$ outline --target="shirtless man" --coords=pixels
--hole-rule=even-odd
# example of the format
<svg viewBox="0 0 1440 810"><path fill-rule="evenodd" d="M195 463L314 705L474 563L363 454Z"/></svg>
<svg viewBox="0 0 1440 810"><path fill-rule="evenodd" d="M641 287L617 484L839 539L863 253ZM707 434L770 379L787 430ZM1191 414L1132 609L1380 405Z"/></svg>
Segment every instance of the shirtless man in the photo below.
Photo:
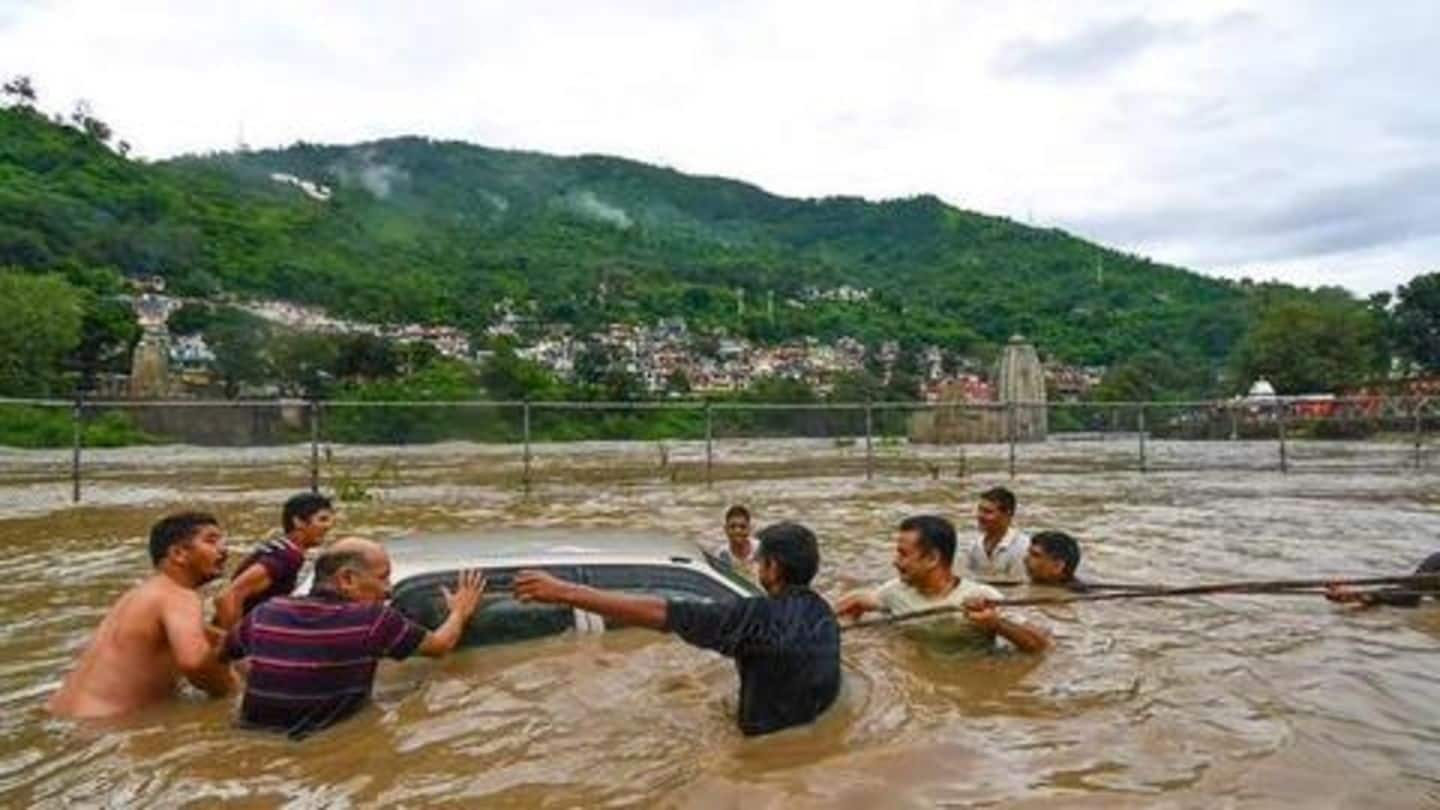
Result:
<svg viewBox="0 0 1440 810"><path fill-rule="evenodd" d="M218 661L219 633L206 627L198 587L222 575L226 554L224 534L214 516L190 511L162 518L151 530L149 548L155 573L123 595L110 609L77 663L47 705L55 715L77 719L105 719L131 713L174 696L177 677L183 675L191 684L217 698L227 695L235 684L229 668Z"/></svg>

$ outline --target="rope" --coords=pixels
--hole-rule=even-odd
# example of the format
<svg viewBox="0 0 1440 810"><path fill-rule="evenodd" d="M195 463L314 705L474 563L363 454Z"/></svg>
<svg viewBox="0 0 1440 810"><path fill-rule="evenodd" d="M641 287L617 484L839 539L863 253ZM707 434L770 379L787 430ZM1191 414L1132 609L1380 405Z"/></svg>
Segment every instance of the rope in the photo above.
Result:
<svg viewBox="0 0 1440 810"><path fill-rule="evenodd" d="M1132 599L1151 599L1230 594L1318 595L1328 586L1335 585L1356 588L1387 585L1440 587L1440 573L1401 576L1339 579L1278 580L1222 583L1175 587L1153 586L1122 586L1133 589L1101 593L1086 593L1063 596L1047 596L999 600L996 605L1006 607L1023 607ZM842 627L842 632L956 613L965 611L964 605L944 605L907 613L860 620ZM1387 589L1385 593L1399 596L1440 594L1433 590L1424 589L1397 591ZM1365 591L1372 594L1380 591Z"/></svg>

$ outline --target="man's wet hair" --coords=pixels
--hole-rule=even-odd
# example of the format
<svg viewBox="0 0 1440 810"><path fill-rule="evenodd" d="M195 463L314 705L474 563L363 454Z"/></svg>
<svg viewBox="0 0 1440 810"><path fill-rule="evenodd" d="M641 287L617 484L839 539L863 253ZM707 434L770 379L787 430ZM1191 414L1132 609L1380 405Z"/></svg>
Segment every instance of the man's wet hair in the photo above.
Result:
<svg viewBox="0 0 1440 810"><path fill-rule="evenodd" d="M956 530L951 522L942 517L934 515L919 515L905 518L899 525L900 532L914 532L923 550L937 554L946 567L952 567L957 545Z"/></svg>
<svg viewBox="0 0 1440 810"><path fill-rule="evenodd" d="M282 528L287 533L294 529L299 521L307 521L320 511L333 510L333 505L330 499L317 493L305 492L294 496L287 500L282 509Z"/></svg>
<svg viewBox="0 0 1440 810"><path fill-rule="evenodd" d="M343 570L359 570L364 569L370 564L366 557L366 548L342 548L337 549L333 548L321 553L316 560L314 578L315 585L322 585L332 583Z"/></svg>
<svg viewBox="0 0 1440 810"><path fill-rule="evenodd" d="M201 529L207 526L219 526L219 522L212 514L196 511L187 511L164 517L152 527L149 538L149 553L153 566L158 567L165 558L172 547L188 544Z"/></svg>
<svg viewBox="0 0 1440 810"><path fill-rule="evenodd" d="M729 507L725 513L724 518L727 523L734 517L743 517L748 523L752 518L750 511L743 505L737 504Z"/></svg>
<svg viewBox="0 0 1440 810"><path fill-rule="evenodd" d="M996 504L1007 514L1013 516L1016 511L1017 503L1015 495L1009 490L1001 485L987 490L981 493L980 499Z"/></svg>
<svg viewBox="0 0 1440 810"><path fill-rule="evenodd" d="M1047 555L1064 563L1064 576L1068 579L1073 577L1081 559L1081 552L1079 544L1073 537L1064 532L1056 531L1046 531L1035 534L1031 539L1031 543L1037 546Z"/></svg>
<svg viewBox="0 0 1440 810"><path fill-rule="evenodd" d="M758 558L776 561L785 581L789 585L808 586L818 570L819 562L818 542L813 532L805 526L791 522L782 522L765 527L756 535L759 541Z"/></svg>

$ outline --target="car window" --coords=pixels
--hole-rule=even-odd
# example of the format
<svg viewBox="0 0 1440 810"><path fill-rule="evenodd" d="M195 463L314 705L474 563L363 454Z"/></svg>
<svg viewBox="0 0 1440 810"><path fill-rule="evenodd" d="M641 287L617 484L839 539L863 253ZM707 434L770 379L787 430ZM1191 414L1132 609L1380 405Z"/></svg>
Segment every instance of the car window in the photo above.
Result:
<svg viewBox="0 0 1440 810"><path fill-rule="evenodd" d="M511 642L563 633L574 628L574 613L571 607L517 602L512 595L515 568L485 570L486 584L480 607L467 624L459 646L471 647ZM401 612L429 629L437 628L447 615L441 587L453 589L458 571L448 571L409 577L394 587L393 605ZM578 570L572 567L540 567L555 576L574 581L578 578Z"/></svg>
<svg viewBox="0 0 1440 810"><path fill-rule="evenodd" d="M723 602L739 598L735 593L710 577L682 567L655 565L595 565L586 567L587 583L596 587L654 596L666 599L711 602ZM624 626L623 623L606 618L605 626L612 629Z"/></svg>

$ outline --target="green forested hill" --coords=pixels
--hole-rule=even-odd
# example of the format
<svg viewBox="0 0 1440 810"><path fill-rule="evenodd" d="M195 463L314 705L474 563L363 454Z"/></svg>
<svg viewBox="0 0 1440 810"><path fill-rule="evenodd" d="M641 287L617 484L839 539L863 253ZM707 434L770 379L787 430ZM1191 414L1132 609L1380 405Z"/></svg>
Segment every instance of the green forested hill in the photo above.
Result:
<svg viewBox="0 0 1440 810"><path fill-rule="evenodd" d="M732 180L694 176L607 156L564 158L407 137L338 148L300 144L287 149L190 157L153 165L127 160L85 134L23 109L0 110L0 264L36 270L99 267L164 276L183 294L236 292L296 299L369 320L447 322L475 329L490 321L499 299L534 303L537 317L586 325L682 315L698 326L722 326L766 341L802 335L936 343L956 351L982 352L1017 331L1031 336L1045 354L1073 362L1109 363L1153 350L1212 366L1223 361L1246 326L1245 292L1234 285L1103 248L1064 233L956 209L930 196L875 203L853 198L787 199ZM809 289L843 286L874 290L870 301L788 304ZM334 198L320 202L269 176L278 171L331 186ZM736 289L745 291L745 317L737 316Z"/></svg>

